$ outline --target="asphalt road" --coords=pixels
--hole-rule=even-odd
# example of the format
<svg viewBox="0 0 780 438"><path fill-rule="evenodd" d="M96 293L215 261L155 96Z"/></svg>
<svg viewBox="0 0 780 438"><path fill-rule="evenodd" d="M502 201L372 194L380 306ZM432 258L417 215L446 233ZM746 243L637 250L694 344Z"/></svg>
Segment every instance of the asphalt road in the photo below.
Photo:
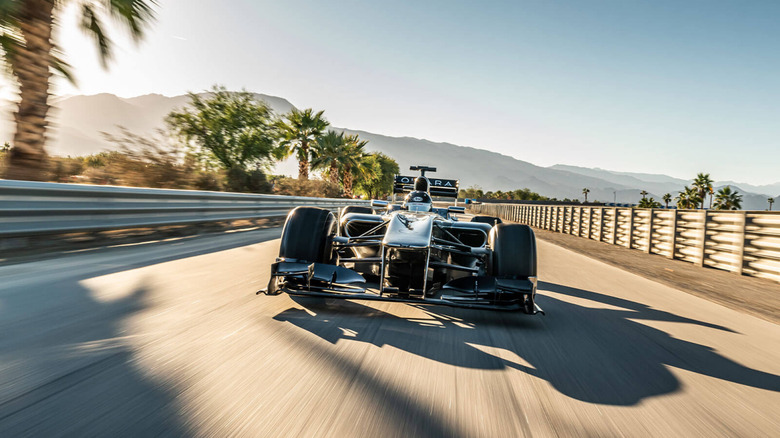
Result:
<svg viewBox="0 0 780 438"><path fill-rule="evenodd" d="M72 254L40 261L0 267L0 437L33 436L423 436L780 436L780 327L634 275L545 242L540 242L540 303L547 317L506 313L408 305L254 296L265 283L278 247L278 228Z"/></svg>

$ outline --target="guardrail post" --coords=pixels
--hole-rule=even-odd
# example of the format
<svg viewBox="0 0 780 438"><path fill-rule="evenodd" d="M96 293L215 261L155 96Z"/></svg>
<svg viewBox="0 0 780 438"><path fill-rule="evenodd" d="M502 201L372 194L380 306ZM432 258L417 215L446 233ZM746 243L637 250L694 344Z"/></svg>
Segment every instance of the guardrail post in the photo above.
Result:
<svg viewBox="0 0 780 438"><path fill-rule="evenodd" d="M545 222L545 226L547 230L552 230L553 220L553 208L550 206L545 206L546 215Z"/></svg>
<svg viewBox="0 0 780 438"><path fill-rule="evenodd" d="M632 208L629 208L629 216L628 233L627 246L629 249L633 249L634 224L634 208L630 207Z"/></svg>
<svg viewBox="0 0 780 438"><path fill-rule="evenodd" d="M543 228L543 224L542 220L543 216L543 208L542 206L538 206L536 207L537 211L536 217L537 227L542 228Z"/></svg>
<svg viewBox="0 0 780 438"><path fill-rule="evenodd" d="M550 206L546 206L544 207L545 211L545 218L544 225L546 230L550 230L551 222L551 208Z"/></svg>
<svg viewBox="0 0 780 438"><path fill-rule="evenodd" d="M575 212L577 208L577 207L572 206L571 208L569 222L570 222L569 233L570 235L574 235L575 229L574 225L575 223Z"/></svg>
<svg viewBox="0 0 780 438"><path fill-rule="evenodd" d="M599 221L598 240L602 242L604 230L604 207L600 207L599 210Z"/></svg>
<svg viewBox="0 0 780 438"><path fill-rule="evenodd" d="M676 251L677 229L678 218L677 213L678 213L677 209L671 209L672 216L671 235L670 239L671 247L671 252L669 258L673 260L676 258Z"/></svg>
<svg viewBox="0 0 780 438"><path fill-rule="evenodd" d="M587 235L587 239L591 240L592 232L593 212L593 207L588 207L588 220Z"/></svg>
<svg viewBox="0 0 780 438"><path fill-rule="evenodd" d="M582 237L583 226L582 225L583 211L583 207L578 207L578 220L577 235L578 237Z"/></svg>
<svg viewBox="0 0 780 438"><path fill-rule="evenodd" d="M618 223L618 218L619 212L617 207L613 208L613 213L612 234L612 240L611 244L614 245L618 244L617 243Z"/></svg>
<svg viewBox="0 0 780 438"><path fill-rule="evenodd" d="M702 234L700 252L700 256L698 266L704 266L705 262L706 254L707 232L707 228L709 216L707 210L703 210L702 225Z"/></svg>
<svg viewBox="0 0 780 438"><path fill-rule="evenodd" d="M541 224L542 210L541 206L537 206L535 207L536 211L535 218L536 226L540 228L541 228Z"/></svg>
<svg viewBox="0 0 780 438"><path fill-rule="evenodd" d="M549 230L549 224L548 226L550 214L550 210L549 206L543 206L544 215L543 218L543 229L548 230Z"/></svg>
<svg viewBox="0 0 780 438"><path fill-rule="evenodd" d="M648 228L648 238L647 236L648 242L646 251L648 254L652 253L652 242L654 219L654 209L650 207L649 211Z"/></svg>
<svg viewBox="0 0 780 438"><path fill-rule="evenodd" d="M737 255L736 268L736 273L742 276L744 267L744 256L746 233L747 217L747 213L748 212L744 211L739 212L741 219L741 225L739 230L737 243L738 247Z"/></svg>

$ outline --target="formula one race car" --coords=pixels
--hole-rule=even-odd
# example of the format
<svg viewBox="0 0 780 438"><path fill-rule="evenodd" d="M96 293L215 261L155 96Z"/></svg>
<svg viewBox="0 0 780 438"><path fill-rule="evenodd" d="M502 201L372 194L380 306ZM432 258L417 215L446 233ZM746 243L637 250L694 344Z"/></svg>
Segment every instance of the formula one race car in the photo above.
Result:
<svg viewBox="0 0 780 438"><path fill-rule="evenodd" d="M344 207L338 217L329 210L312 207L297 207L288 214L282 234L279 256L271 268L271 277L265 294L274 295L284 292L295 295L406 302L486 309L518 310L528 314L543 313L535 303L537 262L534 232L526 225L500 223L500 219L480 216L461 222L456 215L465 213L464 207L436 208L431 197L457 198L459 181L425 177L425 173L436 171L433 167L411 166L422 173L417 177L395 176L394 193L407 193L402 204L373 200L370 205Z"/></svg>

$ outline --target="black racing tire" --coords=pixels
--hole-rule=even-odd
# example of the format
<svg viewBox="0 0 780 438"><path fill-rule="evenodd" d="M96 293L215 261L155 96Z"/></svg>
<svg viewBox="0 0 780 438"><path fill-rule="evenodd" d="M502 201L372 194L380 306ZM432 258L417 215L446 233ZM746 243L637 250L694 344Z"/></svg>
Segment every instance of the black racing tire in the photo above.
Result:
<svg viewBox="0 0 780 438"><path fill-rule="evenodd" d="M325 209L314 207L297 207L288 214L282 233L279 256L286 259L293 259L304 262L315 263L327 263L331 260L332 250L332 242L331 238L336 232L336 219L333 213Z"/></svg>
<svg viewBox="0 0 780 438"><path fill-rule="evenodd" d="M351 206L347 206L341 209L340 217L344 217L345 214L351 213L370 214L374 214L374 210L370 207L364 206L357 206L353 205Z"/></svg>
<svg viewBox="0 0 780 438"><path fill-rule="evenodd" d="M490 263L489 274L496 277L505 277L520 278L535 277L537 273L537 263L536 244L534 232L529 226L520 224L498 224L490 231L488 242L493 252Z"/></svg>
<svg viewBox="0 0 780 438"><path fill-rule="evenodd" d="M501 219L497 217L487 216L475 216L471 218L470 222L485 223L492 225L501 224L502 220Z"/></svg>

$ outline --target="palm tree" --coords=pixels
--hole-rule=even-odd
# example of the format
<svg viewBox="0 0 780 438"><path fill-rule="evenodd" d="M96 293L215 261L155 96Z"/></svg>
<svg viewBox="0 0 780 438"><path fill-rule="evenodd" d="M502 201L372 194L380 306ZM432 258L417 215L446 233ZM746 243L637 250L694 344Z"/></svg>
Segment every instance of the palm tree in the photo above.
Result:
<svg viewBox="0 0 780 438"><path fill-rule="evenodd" d="M729 185L720 189L717 193L715 203L715 208L719 210L739 210L741 207L742 195L739 195L738 191L732 191Z"/></svg>
<svg viewBox="0 0 780 438"><path fill-rule="evenodd" d="M772 211L772 206L775 201L774 198L768 198L769 207L769 211Z"/></svg>
<svg viewBox="0 0 780 438"><path fill-rule="evenodd" d="M704 201L708 193L713 193L713 180L711 179L709 174L699 173L694 180L692 185L698 192L699 201L703 210L704 207Z"/></svg>
<svg viewBox="0 0 780 438"><path fill-rule="evenodd" d="M155 0L74 0L70 2L62 0L3 0L0 4L0 50L7 66L19 84L20 100L14 115L16 126L12 149L8 155L6 178L38 180L43 179L46 156L45 146L47 122L50 71L54 70L73 83L74 79L67 63L62 60L61 51L53 39L53 30L57 21L54 16L62 14L65 4L76 2L81 15L80 26L93 37L98 47L101 63L104 67L112 55L113 44L105 32L104 20L108 16L115 18L129 29L133 37L138 40L143 36L145 25L154 19Z"/></svg>
<svg viewBox="0 0 780 438"><path fill-rule="evenodd" d="M665 208L669 209L669 202L673 201L672 200L672 195L669 193L667 193L663 195L662 198L665 203Z"/></svg>
<svg viewBox="0 0 780 438"><path fill-rule="evenodd" d="M649 198L643 198L639 201L638 206L640 208L660 208L660 203L654 200L655 199L651 197Z"/></svg>
<svg viewBox="0 0 780 438"><path fill-rule="evenodd" d="M281 140L277 152L277 158L286 158L290 156L294 153L299 161L299 179L304 180L308 179L309 173L309 164L311 157L311 152L310 147L329 125L329 123L323 116L324 111L313 113L313 109L306 109L302 111L294 108L285 116L286 120L280 120L277 124Z"/></svg>
<svg viewBox="0 0 780 438"><path fill-rule="evenodd" d="M642 190L640 193L644 200L645 197L646 199L646 196L650 193L646 192L648 191Z"/></svg>
<svg viewBox="0 0 780 438"><path fill-rule="evenodd" d="M332 130L328 130L325 134L317 138L316 144L313 146L314 151L311 166L313 170L324 170L326 175L332 184L338 185L343 158L348 151L343 133L338 133Z"/></svg>
<svg viewBox="0 0 780 438"><path fill-rule="evenodd" d="M677 208L682 209L695 209L698 205L701 200L699 197L699 193L696 188L692 187L685 186L682 192L681 190L676 198L677 200Z"/></svg>
<svg viewBox="0 0 780 438"><path fill-rule="evenodd" d="M361 140L356 133L355 135L348 135L344 137L345 145L345 153L341 159L342 169L342 183L344 187L344 192L347 197L353 197L353 181L356 173L358 177L368 176L368 169L363 165L363 159L365 154L364 149L368 142L367 140Z"/></svg>
<svg viewBox="0 0 780 438"><path fill-rule="evenodd" d="M583 202L587 203L588 201L588 195L590 191L591 190L587 188L583 188L582 190L583 196L584 194L585 201Z"/></svg>

